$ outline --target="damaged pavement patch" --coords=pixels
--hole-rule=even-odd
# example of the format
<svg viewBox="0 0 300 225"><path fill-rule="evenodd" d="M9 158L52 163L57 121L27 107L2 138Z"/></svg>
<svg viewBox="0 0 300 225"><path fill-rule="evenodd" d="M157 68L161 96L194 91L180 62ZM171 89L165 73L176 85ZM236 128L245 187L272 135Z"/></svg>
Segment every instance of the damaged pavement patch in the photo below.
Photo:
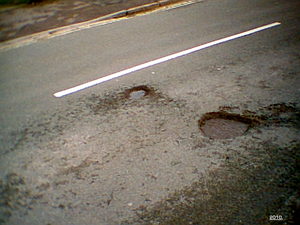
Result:
<svg viewBox="0 0 300 225"><path fill-rule="evenodd" d="M40 120L34 121L24 128L23 135L7 150L3 161L4 175L17 174L1 178L5 191L8 177L21 177L25 184L17 184L29 193L23 201L29 206L22 211L3 203L1 207L7 213L1 216L15 221L30 209L30 215L44 223L55 222L49 220L51 213L61 215L60 219L76 224L82 224L95 218L99 223L126 224L159 222L163 224L197 224L206 218L216 222L225 221L231 222L240 204L247 209L246 200L251 198L257 188L261 186L261 193L269 193L271 197L266 201L262 201L262 206L276 202L275 194L287 189L278 187L284 176L293 171L292 167L283 173L267 171L283 171L279 156L286 153L291 166L295 167L298 158L297 147L300 141L297 127L288 125L297 125L299 110L295 105L281 103L265 107L254 112L234 113L224 107L222 112L206 113L198 122L194 111L189 109L184 101L171 98L149 85L140 85L98 95L86 96L69 103L64 111L49 113ZM212 119L236 120L251 127L244 135L229 139L211 139L205 136L199 130L199 126ZM289 194L294 194L297 181L295 173L294 180L287 182ZM131 99L131 93L143 91L145 96ZM10 205L17 205L17 195L12 191ZM257 218L264 218L262 207L256 209ZM276 185L270 187L270 183L263 183L265 179L273 179ZM215 207L221 207L222 213L215 218ZM285 143L277 141L278 134ZM20 178L10 179L14 184ZM266 171L265 176L260 176L261 171ZM266 169L268 165L273 165L271 170ZM228 197L227 190L233 190ZM249 180L242 180L249 175Z"/></svg>

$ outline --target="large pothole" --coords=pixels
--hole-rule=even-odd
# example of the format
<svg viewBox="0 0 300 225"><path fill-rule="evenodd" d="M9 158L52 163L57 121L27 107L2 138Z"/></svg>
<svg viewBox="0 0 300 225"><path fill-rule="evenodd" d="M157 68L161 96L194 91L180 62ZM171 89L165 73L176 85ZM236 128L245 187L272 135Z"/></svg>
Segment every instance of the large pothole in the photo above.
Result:
<svg viewBox="0 0 300 225"><path fill-rule="evenodd" d="M198 122L199 128L203 133L206 136L213 139L225 139L234 138L242 135L252 126L260 122L254 119L244 116L238 114L228 113L224 111L220 111L218 112L211 112L204 114Z"/></svg>
<svg viewBox="0 0 300 225"><path fill-rule="evenodd" d="M225 139L232 138L243 135L247 129L249 127L244 123L226 119L222 119L218 118L220 119L213 119L207 120L203 126L201 126L201 130L203 131L204 135L214 139Z"/></svg>

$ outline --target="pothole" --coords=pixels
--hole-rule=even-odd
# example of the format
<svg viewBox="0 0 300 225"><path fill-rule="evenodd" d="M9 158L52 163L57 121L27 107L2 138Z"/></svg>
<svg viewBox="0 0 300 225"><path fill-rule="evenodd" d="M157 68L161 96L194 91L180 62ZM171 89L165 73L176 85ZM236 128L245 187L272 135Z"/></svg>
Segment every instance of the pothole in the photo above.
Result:
<svg viewBox="0 0 300 225"><path fill-rule="evenodd" d="M199 128L203 133L204 135L213 139L223 139L234 138L242 135L252 126L260 122L254 118L250 118L246 116L243 116L238 114L228 113L224 111L220 111L218 112L212 112L204 114L198 122Z"/></svg>
<svg viewBox="0 0 300 225"><path fill-rule="evenodd" d="M234 120L220 119L210 119L205 122L205 123L201 128L202 132L203 130L204 135L214 139L225 139L232 138L243 135L247 129L248 127L247 125L241 122L233 121Z"/></svg>
<svg viewBox="0 0 300 225"><path fill-rule="evenodd" d="M140 99L148 95L149 95L153 94L154 90L145 85L141 85L139 86L138 86L131 88L127 90L122 93L124 99L125 98L134 100L139 99Z"/></svg>

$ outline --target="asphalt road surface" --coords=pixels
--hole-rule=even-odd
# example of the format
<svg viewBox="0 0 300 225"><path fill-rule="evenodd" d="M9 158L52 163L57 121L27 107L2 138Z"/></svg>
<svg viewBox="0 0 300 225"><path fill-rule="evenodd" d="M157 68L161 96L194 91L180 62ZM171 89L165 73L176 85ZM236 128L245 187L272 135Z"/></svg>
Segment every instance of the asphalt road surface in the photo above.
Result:
<svg viewBox="0 0 300 225"><path fill-rule="evenodd" d="M270 215L281 215L286 222L298 219L291 214L299 209L299 176L297 164L299 160L300 54L300 6L299 1L265 0L245 1L206 0L200 3L165 11L160 11L65 35L0 53L0 98L1 154L0 173L2 202L0 219L10 224L48 224L156 224L270 224ZM199 51L135 72L60 98L54 97L53 93L165 56L274 22L280 21L281 25ZM207 137L199 130L198 121L205 113L216 112L221 109L263 122L239 137L228 139L214 139ZM147 96L140 99L128 99L129 88L144 85ZM280 161L281 157L288 160Z"/></svg>

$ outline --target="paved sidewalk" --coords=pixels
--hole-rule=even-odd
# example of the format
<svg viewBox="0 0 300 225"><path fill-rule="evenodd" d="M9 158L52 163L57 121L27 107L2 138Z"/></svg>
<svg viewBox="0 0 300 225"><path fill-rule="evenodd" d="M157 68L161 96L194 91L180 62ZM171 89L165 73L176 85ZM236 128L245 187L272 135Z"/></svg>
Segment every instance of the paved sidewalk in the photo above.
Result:
<svg viewBox="0 0 300 225"><path fill-rule="evenodd" d="M157 7L181 1L183 0L164 0L160 1L156 0L80 0L76 1L72 0L61 0L51 1L51 0L46 3L42 3L34 5L23 5L15 7L0 7L0 42L4 42L10 40L39 32L86 21L108 15L117 12L121 12L113 16L125 16L129 14L137 13L141 11L150 10Z"/></svg>

